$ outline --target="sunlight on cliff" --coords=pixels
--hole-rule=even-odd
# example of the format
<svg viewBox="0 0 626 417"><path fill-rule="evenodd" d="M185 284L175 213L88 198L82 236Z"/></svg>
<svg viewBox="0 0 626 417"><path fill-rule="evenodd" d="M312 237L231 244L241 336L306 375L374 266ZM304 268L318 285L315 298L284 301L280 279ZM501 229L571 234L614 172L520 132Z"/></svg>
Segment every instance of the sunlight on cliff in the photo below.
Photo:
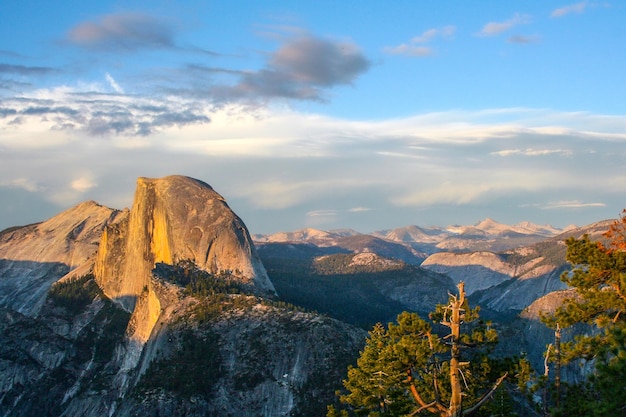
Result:
<svg viewBox="0 0 626 417"><path fill-rule="evenodd" d="M134 331L128 336L132 339L144 344L149 340L151 332L159 318L161 311L161 303L153 289L145 289L139 296L131 318L131 323L128 327L132 327Z"/></svg>
<svg viewBox="0 0 626 417"><path fill-rule="evenodd" d="M152 233L150 245L151 245L150 249L154 257L154 262L155 264L160 262L169 264L173 264L169 238L170 240L168 223L165 211L159 203L154 209L152 216Z"/></svg>

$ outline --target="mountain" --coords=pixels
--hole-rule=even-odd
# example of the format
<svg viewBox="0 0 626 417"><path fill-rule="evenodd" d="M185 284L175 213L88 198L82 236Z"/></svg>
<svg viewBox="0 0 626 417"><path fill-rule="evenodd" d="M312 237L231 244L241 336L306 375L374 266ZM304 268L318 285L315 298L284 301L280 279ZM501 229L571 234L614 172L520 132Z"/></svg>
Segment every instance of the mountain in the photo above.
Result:
<svg viewBox="0 0 626 417"><path fill-rule="evenodd" d="M86 263L97 249L103 230L107 224L112 226L119 223L128 213L111 209L90 201L80 204L44 222L27 226L10 228L0 232L0 297L0 305L30 316L36 315L44 302L50 286L62 276Z"/></svg>
<svg viewBox="0 0 626 417"><path fill-rule="evenodd" d="M0 416L64 415L68 416L201 415L237 416L242 415L324 415L326 404L333 402L346 366L353 361L367 336L364 331L339 321L280 302L243 221L230 209L222 197L206 183L188 177L174 176L157 179L139 178L132 209L122 211L110 209L88 201L39 224L8 229L0 233Z"/></svg>
<svg viewBox="0 0 626 417"><path fill-rule="evenodd" d="M425 254L401 242L395 242L388 239L367 234L363 234L350 229L345 229L334 231L323 231L310 228L290 232L286 232L269 235L254 235L254 242L260 247L272 245L277 249L281 247L286 248L289 247L281 244L309 244L319 248L328 253L340 252L349 253L357 253L372 252L387 257L398 259L411 264L419 264L426 258Z"/></svg>
<svg viewBox="0 0 626 417"><path fill-rule="evenodd" d="M528 222L523 222L516 225L505 225L488 218L476 224L469 226L423 227L412 225L389 230L376 231L366 235L350 229L327 231L309 228L290 232L284 232L267 235L254 234L253 239L257 245L284 243L307 243L322 248L336 247L355 253L371 251L409 263L418 265L431 254L443 251L466 252L487 251L498 252L530 245L558 235L575 227L571 226L565 229L560 229L547 225L538 225Z"/></svg>
<svg viewBox="0 0 626 417"><path fill-rule="evenodd" d="M335 240L344 237L358 235L359 233L350 229L324 231L312 228L306 228L290 232L281 232L269 235L255 235L254 238L255 242L265 243L288 242L309 242L321 246L328 244L332 245Z"/></svg>
<svg viewBox="0 0 626 417"><path fill-rule="evenodd" d="M172 264L181 260L190 260L200 268L214 274L229 270L241 283L249 285L260 293L273 293L274 289L258 256L245 225L230 209L222 197L207 184L197 180L179 176L172 176L160 179L138 178L133 207L128 214L128 218L114 226L105 228L98 252L94 269L96 279L107 296L119 300L128 310L132 309L134 300L149 283L148 278L156 263Z"/></svg>
<svg viewBox="0 0 626 417"><path fill-rule="evenodd" d="M554 291L566 290L566 286L560 279L560 275L569 268L565 258L566 252L565 240L569 237L580 237L586 233L593 239L600 239L603 232L607 230L611 221L602 221L580 228L571 228L563 233L528 246L511 249L499 253L489 252L441 252L433 254L422 263L421 267L449 276L456 282L465 281L467 292L475 302L485 308L504 313L516 313L526 308L536 300Z"/></svg>

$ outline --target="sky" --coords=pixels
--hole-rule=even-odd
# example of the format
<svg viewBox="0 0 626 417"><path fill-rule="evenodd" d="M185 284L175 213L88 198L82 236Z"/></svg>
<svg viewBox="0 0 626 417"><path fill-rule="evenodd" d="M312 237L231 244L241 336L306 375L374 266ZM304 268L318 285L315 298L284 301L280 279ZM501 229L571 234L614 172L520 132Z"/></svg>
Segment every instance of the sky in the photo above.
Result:
<svg viewBox="0 0 626 417"><path fill-rule="evenodd" d="M525 221L561 227L583 225L618 216L626 204L626 3L621 1L382 1L207 1L139 0L129 1L3 0L0 4L0 229L41 221L88 199L119 210L131 206L137 178L180 174L203 180L219 192L255 235L310 227L325 230L349 228L365 233L410 225L474 224L488 217L509 225Z"/></svg>

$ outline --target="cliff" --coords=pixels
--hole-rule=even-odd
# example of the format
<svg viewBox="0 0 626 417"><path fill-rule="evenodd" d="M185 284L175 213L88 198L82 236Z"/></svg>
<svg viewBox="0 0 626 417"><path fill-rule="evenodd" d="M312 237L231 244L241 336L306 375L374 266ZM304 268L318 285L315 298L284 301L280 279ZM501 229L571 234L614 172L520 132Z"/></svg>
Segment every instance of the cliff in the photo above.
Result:
<svg viewBox="0 0 626 417"><path fill-rule="evenodd" d="M94 269L96 279L106 295L119 302L129 311L133 309L137 298L150 283L149 278L156 264L161 262L168 264L189 260L205 271L216 274L225 272L254 289L257 293L266 295L274 293L274 288L257 254L246 227L239 217L230 209L223 198L206 183L188 177L170 176L159 179L139 178L132 207L127 219L119 224L106 229L101 240Z"/></svg>
<svg viewBox="0 0 626 417"><path fill-rule="evenodd" d="M158 263L172 265L183 261L192 263L199 269L215 275L223 275L239 283L255 294L268 296L276 293L257 254L246 227L239 217L229 208L224 199L207 184L198 180L182 176L170 176L158 179L138 178L133 205L126 218L104 230L93 268L96 281L106 296L110 298L132 314L128 332L129 338L127 367L132 369L140 364L141 356L159 319L165 311L173 308L167 291L154 283L153 271ZM149 355L143 362L150 360Z"/></svg>
<svg viewBox="0 0 626 417"><path fill-rule="evenodd" d="M105 224L114 225L124 217L124 212L102 206L92 201L87 201L67 210L41 223L8 229L0 232L0 297L0 307L6 307L24 314L32 316L36 315L41 307L51 285L63 276L87 263L97 250Z"/></svg>
<svg viewBox="0 0 626 417"><path fill-rule="evenodd" d="M491 287L499 284L515 276L516 268L503 260L502 257L497 254L490 252L457 253L445 252L440 252L430 256L423 262L421 267L436 272L446 274L452 278L456 283L464 281L467 294L470 295L475 291Z"/></svg>

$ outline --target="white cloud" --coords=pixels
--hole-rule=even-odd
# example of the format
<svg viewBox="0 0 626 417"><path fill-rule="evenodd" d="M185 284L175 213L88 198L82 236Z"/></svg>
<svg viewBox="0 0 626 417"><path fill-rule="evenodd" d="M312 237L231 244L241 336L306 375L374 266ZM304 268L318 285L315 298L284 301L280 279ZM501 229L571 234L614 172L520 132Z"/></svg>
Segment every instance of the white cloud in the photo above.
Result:
<svg viewBox="0 0 626 417"><path fill-rule="evenodd" d="M116 93L120 94L124 94L124 91L110 74L108 72L104 74L107 81L111 87Z"/></svg>
<svg viewBox="0 0 626 417"><path fill-rule="evenodd" d="M550 202L546 204L540 208L548 210L559 209L571 209L586 208L601 207L605 207L607 204L599 202L591 203L585 203L578 200L574 200L570 201L562 201Z"/></svg>
<svg viewBox="0 0 626 417"><path fill-rule="evenodd" d="M529 23L530 21L530 15L516 13L513 17L505 21L501 22L490 22L484 25L480 32L477 34L480 36L493 36L501 34L501 33L509 30L516 26Z"/></svg>
<svg viewBox="0 0 626 417"><path fill-rule="evenodd" d="M431 41L437 37L449 38L453 37L456 31L456 27L452 25L448 25L440 28L432 28L427 30L421 34L411 39L411 43L427 43Z"/></svg>
<svg viewBox="0 0 626 417"><path fill-rule="evenodd" d="M491 152L492 155L507 157L508 156L518 155L527 156L541 156L554 155L571 156L573 152L572 150L560 149L535 149L529 148L527 149L510 149Z"/></svg>
<svg viewBox="0 0 626 417"><path fill-rule="evenodd" d="M0 182L0 186L5 187L18 188L23 189L30 192L37 192L44 191L44 187L38 184L34 181L28 178L21 177L12 180L8 180Z"/></svg>
<svg viewBox="0 0 626 417"><path fill-rule="evenodd" d="M583 13L588 6L589 5L587 1L577 3L568 5L554 10L551 14L552 17L561 17L573 13L579 13L577 14Z"/></svg>
<svg viewBox="0 0 626 417"><path fill-rule="evenodd" d="M97 184L93 182L90 178L85 177L81 177L76 179L71 182L71 187L72 189L81 193L84 193L93 188L97 185Z"/></svg>
<svg viewBox="0 0 626 417"><path fill-rule="evenodd" d="M547 170L528 170L522 174L516 170L500 169L495 176L491 169L475 168L455 168L451 162L449 167L440 169L430 181L423 182L412 188L407 188L398 193L391 201L399 206L425 207L443 204L462 205L474 203L481 201L487 201L495 196L510 193L514 194L523 191L535 191L546 188L555 188L555 184L545 182L545 178L550 176Z"/></svg>
<svg viewBox="0 0 626 417"><path fill-rule="evenodd" d="M401 44L394 47L385 47L383 52L393 55L403 55L415 57L423 57L433 55L434 52L432 48L418 45L405 44Z"/></svg>
<svg viewBox="0 0 626 417"><path fill-rule="evenodd" d="M226 197L238 213L259 212L284 220L293 216L296 229L306 220L319 225L337 224L348 218L363 218L369 207L376 207L376 211L389 210L423 211L442 206L463 207L491 204L520 195L536 201L572 201L572 195L583 201L608 201L626 193L626 178L619 176L626 156L626 116L608 116L585 113L563 113L540 109L490 109L479 111L456 111L422 114L405 118L364 122L296 112L277 107L252 110L244 107L206 108L200 109L212 122L167 126L144 136L118 134L105 138L68 130L52 130L52 123L36 115L24 116L29 122L22 126L8 125L8 118L0 119L0 178L4 179L3 185L29 189L47 200L66 207L87 198L119 208L129 205L133 193L134 179L139 176L157 177L177 173L205 180ZM181 109L192 103L176 102L166 108ZM58 99L56 105L69 107L73 102ZM135 117L143 119L142 106L137 106ZM333 207L332 213L320 211L319 207ZM19 145L20 140L31 142L30 148ZM52 138L52 144L36 147L36 143L44 144ZM115 104L118 96L109 96Z"/></svg>
<svg viewBox="0 0 626 417"><path fill-rule="evenodd" d="M365 212L373 210L371 208L363 207L353 207L355 208L351 208L347 211L354 213Z"/></svg>
<svg viewBox="0 0 626 417"><path fill-rule="evenodd" d="M421 34L411 39L409 43L405 43L395 46L388 46L382 49L385 53L395 55L403 55L415 57L422 57L434 55L435 51L432 47L423 46L423 44L432 42L435 38L452 39L456 31L456 27L452 25L448 25L440 28L432 28L427 30Z"/></svg>
<svg viewBox="0 0 626 417"><path fill-rule="evenodd" d="M337 211L335 210L313 210L315 211L310 211L305 214L309 217L320 217L337 216Z"/></svg>

